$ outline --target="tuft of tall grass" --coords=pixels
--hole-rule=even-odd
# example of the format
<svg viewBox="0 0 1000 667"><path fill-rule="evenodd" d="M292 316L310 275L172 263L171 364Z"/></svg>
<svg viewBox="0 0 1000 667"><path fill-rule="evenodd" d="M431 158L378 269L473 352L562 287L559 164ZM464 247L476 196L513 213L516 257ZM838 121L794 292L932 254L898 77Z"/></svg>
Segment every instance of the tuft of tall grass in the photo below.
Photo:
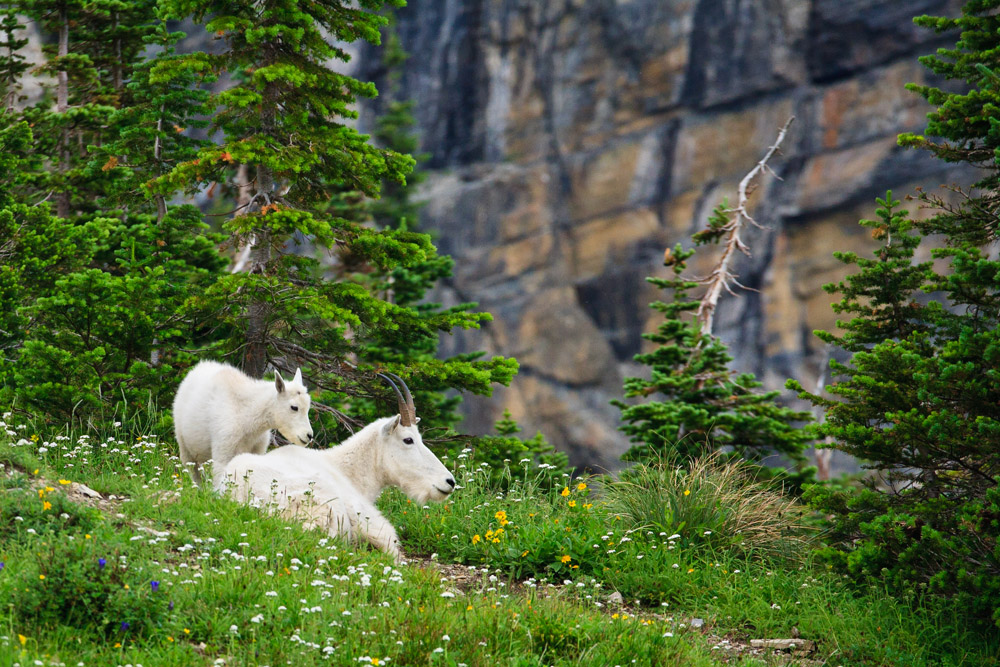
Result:
<svg viewBox="0 0 1000 667"><path fill-rule="evenodd" d="M679 535L681 545L694 536L718 550L732 550L780 559L800 559L812 545L812 532L806 521L807 510L795 500L784 495L770 483L758 481L750 465L719 453L713 453L689 462L682 468L675 459L664 458L651 464L638 465L623 473L620 479L604 484L602 495L610 513L619 518L628 530L652 530Z"/></svg>

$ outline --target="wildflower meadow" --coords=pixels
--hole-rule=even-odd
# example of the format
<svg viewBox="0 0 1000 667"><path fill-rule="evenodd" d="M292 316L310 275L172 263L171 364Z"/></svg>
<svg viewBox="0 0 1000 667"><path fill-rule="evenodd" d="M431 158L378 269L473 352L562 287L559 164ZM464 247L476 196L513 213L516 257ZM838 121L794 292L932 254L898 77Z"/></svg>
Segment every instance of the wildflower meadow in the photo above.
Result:
<svg viewBox="0 0 1000 667"><path fill-rule="evenodd" d="M406 563L283 520L194 488L170 441L125 423L108 433L40 432L31 422L7 413L0 431L0 601L0 665L684 665L853 664L996 664L996 648L961 620L961 611L942 604L899 600L877 590L856 591L847 581L812 562L804 545L812 539L809 518L751 479L741 479L739 467L711 458L685 472L665 466L639 468L621 478L554 476L543 464L494 470L467 448L447 463L461 487L444 503L419 506L395 491L380 502L402 536ZM796 654L752 647L751 640L802 637L808 650ZM743 514L719 509L734 506L733 497L742 497ZM656 497L654 513L642 511L651 493Z"/></svg>

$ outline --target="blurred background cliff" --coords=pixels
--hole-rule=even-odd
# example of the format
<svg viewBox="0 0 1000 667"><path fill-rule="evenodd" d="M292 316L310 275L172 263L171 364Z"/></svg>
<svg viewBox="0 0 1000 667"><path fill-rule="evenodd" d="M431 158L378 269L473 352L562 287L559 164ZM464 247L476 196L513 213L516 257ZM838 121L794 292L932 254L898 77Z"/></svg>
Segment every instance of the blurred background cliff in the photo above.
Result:
<svg viewBox="0 0 1000 667"><path fill-rule="evenodd" d="M891 188L898 199L917 187L970 181L969 175L895 143L898 132L923 130L928 106L903 85L932 78L916 58L955 40L913 26L913 15L957 15L961 3L951 0L413 0L398 13L397 34L409 56L392 88L379 50L367 48L354 59L355 74L377 83L382 96L362 109L361 128L370 130L375 116L390 100L412 99L427 173L420 227L435 234L438 247L456 259L455 276L436 297L445 303L476 301L496 319L482 331L457 335L445 343L451 352L481 349L517 357L522 369L511 385L488 399L466 397L466 432L486 432L507 407L529 434L539 430L576 463L612 468L628 445L610 400L621 395L622 378L645 372L631 360L645 346L641 335L659 323L647 304L660 296L643 279L664 274L663 251L703 226L711 209L727 196L734 199L737 182L759 160L789 116L797 117L781 153L771 164L780 180L767 177L754 197L756 219L767 227L749 235L752 257L739 259L739 280L751 289L723 299L715 327L735 356L733 368L756 373L768 388L780 388L790 376L813 388L830 353L811 331L835 326L834 298L820 288L844 274L835 250L865 250L873 242L856 223L874 213L874 198Z"/></svg>

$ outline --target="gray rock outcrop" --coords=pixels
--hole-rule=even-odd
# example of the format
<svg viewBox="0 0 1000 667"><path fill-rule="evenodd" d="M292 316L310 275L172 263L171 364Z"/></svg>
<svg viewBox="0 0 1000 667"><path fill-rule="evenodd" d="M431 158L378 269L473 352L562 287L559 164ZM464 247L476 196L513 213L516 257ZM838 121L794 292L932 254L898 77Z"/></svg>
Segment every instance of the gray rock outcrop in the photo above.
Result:
<svg viewBox="0 0 1000 667"><path fill-rule="evenodd" d="M448 351L480 350L517 356L523 372L490 399L468 398L466 431L486 433L505 406L530 434L539 429L577 462L612 469L629 443L617 430L618 413L607 401L621 395L622 378L644 371L631 361L658 320L647 304L660 296L643 278L663 274L663 249L687 238L763 154L789 115L797 117L781 157L772 164L782 180L766 179L755 196L755 217L768 227L749 236L753 254L738 265L741 282L754 290L722 300L715 330L730 344L736 369L753 371L772 389L794 376L808 386L814 382L824 353L812 330L835 327L832 298L820 287L844 274L833 250L866 250L872 243L856 222L874 214L874 198L891 188L899 198L917 186L970 181L967 175L895 143L898 132L923 130L928 105L903 85L933 81L916 59L955 39L914 27L910 17L923 13L958 15L959 0L413 0L399 13L398 32L410 56L401 77L400 96L414 99L422 147L431 156L422 225L436 233L439 248L456 259L456 275L439 296L442 301L477 301L496 318L485 330L448 338ZM358 75L379 81L384 75L375 49L361 50ZM382 100L362 109L361 125L368 127ZM695 272L713 260L703 253Z"/></svg>

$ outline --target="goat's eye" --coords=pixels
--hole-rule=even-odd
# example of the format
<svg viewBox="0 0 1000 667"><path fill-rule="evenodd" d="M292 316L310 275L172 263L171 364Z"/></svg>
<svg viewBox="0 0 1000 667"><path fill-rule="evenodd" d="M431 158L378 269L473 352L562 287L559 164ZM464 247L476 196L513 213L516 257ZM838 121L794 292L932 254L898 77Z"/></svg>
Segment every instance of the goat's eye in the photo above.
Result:
<svg viewBox="0 0 1000 667"><path fill-rule="evenodd" d="M409 437L407 437L403 439L404 444L412 445L414 442L413 438Z"/></svg>
<svg viewBox="0 0 1000 667"><path fill-rule="evenodd" d="M290 406L292 411L297 412L299 409L300 408L296 405L291 405L293 406Z"/></svg>

